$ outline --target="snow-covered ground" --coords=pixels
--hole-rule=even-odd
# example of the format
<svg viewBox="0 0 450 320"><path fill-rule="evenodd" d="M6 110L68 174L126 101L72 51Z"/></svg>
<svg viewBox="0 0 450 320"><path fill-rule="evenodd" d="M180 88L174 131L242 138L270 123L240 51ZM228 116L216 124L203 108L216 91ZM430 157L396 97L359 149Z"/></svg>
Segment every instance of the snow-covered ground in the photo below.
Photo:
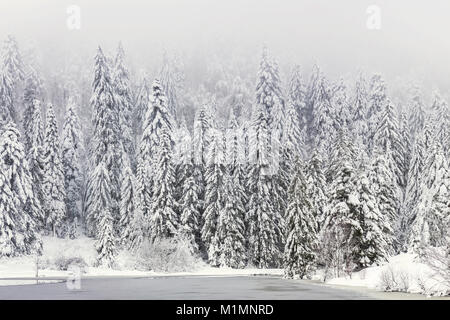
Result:
<svg viewBox="0 0 450 320"><path fill-rule="evenodd" d="M39 278L45 278L52 277L65 279L73 274L69 266L69 270L60 270L63 263L71 258L78 258L83 260L86 264L82 273L82 277L121 276L140 276L144 277L175 276L237 276L260 275L282 275L282 269L258 269L252 268L242 269L220 268L214 268L202 263L198 264L192 271L184 272L165 272L141 271L130 268L129 255L125 252L119 254L117 258L117 267L114 269L94 267L95 261L97 254L94 245L94 240L87 237L82 237L73 240L48 237L43 237L43 254L38 258L39 268ZM0 258L0 286L5 285L32 284L36 283L36 280L27 280L17 279L5 280L5 278L32 278L36 276L36 256L22 256L24 257L6 258Z"/></svg>
<svg viewBox="0 0 450 320"><path fill-rule="evenodd" d="M428 265L421 263L415 254L402 253L389 259L388 263L382 266L370 267L362 270L351 275L327 280L326 284L364 287L377 290L388 291L393 291L413 293L418 293L428 295L441 295L450 289L446 286L444 281L435 274ZM317 278L322 277L318 273Z"/></svg>

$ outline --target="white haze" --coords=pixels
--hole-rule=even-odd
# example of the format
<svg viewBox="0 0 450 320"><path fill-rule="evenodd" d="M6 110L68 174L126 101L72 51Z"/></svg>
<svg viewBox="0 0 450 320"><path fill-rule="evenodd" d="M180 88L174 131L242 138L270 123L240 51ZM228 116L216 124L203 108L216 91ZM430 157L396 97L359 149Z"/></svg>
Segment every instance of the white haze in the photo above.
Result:
<svg viewBox="0 0 450 320"><path fill-rule="evenodd" d="M355 73L361 67L368 73L382 72L391 89L413 78L423 86L425 96L429 97L431 89L438 88L446 94L450 85L450 0L417 1L405 0L368 1L364 0L286 0L282 1L268 0L152 0L148 1L132 0L125 1L87 0L0 0L0 36L3 40L7 34L15 35L22 49L32 45L36 47L44 70L56 68L68 57L75 55L85 59L85 64L91 66L96 47L100 45L112 53L120 39L130 59L131 70L146 69L151 73L159 68L163 50L179 53L185 62L187 76L191 86L204 75L202 70L208 60L216 56L230 64L240 59L251 66L249 70L256 72L261 45L266 43L285 73L293 63L299 63L307 75L316 61L330 78L335 78ZM381 9L381 30L369 30L366 26L367 15L366 10L369 5L378 5ZM81 9L81 30L69 30L66 26L68 5L78 5Z"/></svg>

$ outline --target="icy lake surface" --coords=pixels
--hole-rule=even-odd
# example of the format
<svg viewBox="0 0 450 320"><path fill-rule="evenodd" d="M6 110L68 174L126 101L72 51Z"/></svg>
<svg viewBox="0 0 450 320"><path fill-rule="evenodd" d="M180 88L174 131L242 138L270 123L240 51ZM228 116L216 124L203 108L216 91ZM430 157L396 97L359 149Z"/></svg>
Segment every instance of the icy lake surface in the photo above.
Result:
<svg viewBox="0 0 450 320"><path fill-rule="evenodd" d="M277 277L262 277L242 276L240 277L175 277L153 278L121 278L81 279L81 290L69 290L65 282L57 283L33 285L6 286L0 287L0 299L141 299L261 299L273 300L278 299L374 299L369 295L353 290L342 289L295 280L288 280Z"/></svg>

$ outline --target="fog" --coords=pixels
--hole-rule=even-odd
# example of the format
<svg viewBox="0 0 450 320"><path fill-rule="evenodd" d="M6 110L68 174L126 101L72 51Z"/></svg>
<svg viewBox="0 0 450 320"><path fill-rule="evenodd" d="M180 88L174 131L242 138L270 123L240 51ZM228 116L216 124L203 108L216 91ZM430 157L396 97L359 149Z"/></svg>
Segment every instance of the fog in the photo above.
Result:
<svg viewBox="0 0 450 320"><path fill-rule="evenodd" d="M368 73L381 72L390 84L413 80L423 85L426 92L436 87L446 93L450 85L450 0L421 1L401 0L376 1L354 0L339 1L331 0L220 0L188 0L113 1L17 0L0 0L0 36L3 40L7 34L15 35L22 49L34 45L44 69L54 68L61 61L73 55L86 59L86 64L92 63L96 48L99 44L112 54L119 40L123 43L132 64L132 70L147 69L151 73L157 70L163 51L176 52L185 60L187 77L192 73L202 74L201 68L213 57L218 57L227 63L241 63L248 66L248 72L256 71L262 44L267 44L271 52L278 60L282 70L288 70L293 63L299 63L307 75L314 63L318 63L330 78L354 73L361 67ZM66 11L69 5L76 5L80 7L81 29L72 31L66 26L69 15ZM366 11L371 4L380 7L380 29L372 30L366 26L369 15Z"/></svg>

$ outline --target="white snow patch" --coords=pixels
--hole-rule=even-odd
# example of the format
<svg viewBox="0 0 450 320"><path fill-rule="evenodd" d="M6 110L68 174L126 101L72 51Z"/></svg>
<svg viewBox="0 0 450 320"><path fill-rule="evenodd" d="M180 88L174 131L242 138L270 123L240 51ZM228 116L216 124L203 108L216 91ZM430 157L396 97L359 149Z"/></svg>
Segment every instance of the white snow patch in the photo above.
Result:
<svg viewBox="0 0 450 320"><path fill-rule="evenodd" d="M348 276L330 279L325 282L328 284L364 287L384 291L398 291L412 293L419 293L429 295L439 295L449 289L445 285L443 280L436 276L429 266L419 261L417 255L408 253L402 253L389 259L388 263L382 266L376 266L367 268ZM316 278L321 276L317 274Z"/></svg>

